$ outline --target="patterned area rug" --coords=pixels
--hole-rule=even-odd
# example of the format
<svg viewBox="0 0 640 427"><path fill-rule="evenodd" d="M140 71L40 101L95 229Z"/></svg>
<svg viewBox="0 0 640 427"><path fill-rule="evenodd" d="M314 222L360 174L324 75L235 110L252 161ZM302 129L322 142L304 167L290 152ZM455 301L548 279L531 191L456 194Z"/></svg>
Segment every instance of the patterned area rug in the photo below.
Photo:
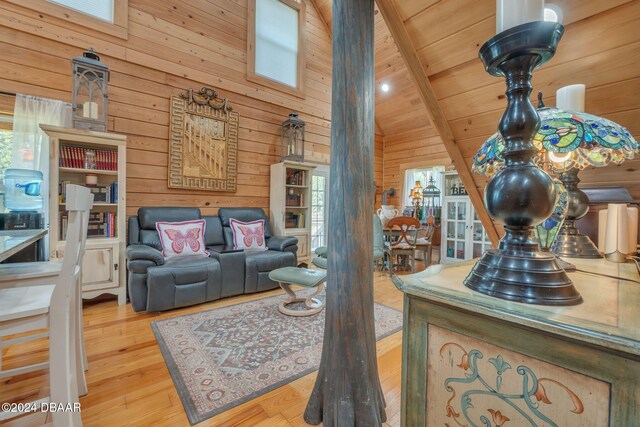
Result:
<svg viewBox="0 0 640 427"><path fill-rule="evenodd" d="M283 296L279 295L240 304L152 322L152 328L191 424L197 423L270 391L318 369L321 353L325 315L325 310L316 315L307 317L292 317L281 314L276 307ZM375 303L376 340L401 330L403 314L397 310Z"/></svg>

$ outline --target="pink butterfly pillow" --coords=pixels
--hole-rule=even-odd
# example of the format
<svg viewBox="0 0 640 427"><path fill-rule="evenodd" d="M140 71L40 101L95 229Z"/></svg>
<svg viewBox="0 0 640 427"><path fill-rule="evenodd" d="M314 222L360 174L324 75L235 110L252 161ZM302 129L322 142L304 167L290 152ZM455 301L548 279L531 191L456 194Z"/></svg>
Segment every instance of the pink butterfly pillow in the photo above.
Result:
<svg viewBox="0 0 640 427"><path fill-rule="evenodd" d="M232 230L234 243L234 249L244 249L248 251L263 251L267 250L264 236L265 222L263 219L249 222L244 222L231 218L230 221L230 225Z"/></svg>
<svg viewBox="0 0 640 427"><path fill-rule="evenodd" d="M192 220L194 221L172 222L156 222L156 228L159 234L162 247L162 251L165 259L176 257L195 256L203 256L205 257L209 255L205 249L204 232L205 234L205 220Z"/></svg>

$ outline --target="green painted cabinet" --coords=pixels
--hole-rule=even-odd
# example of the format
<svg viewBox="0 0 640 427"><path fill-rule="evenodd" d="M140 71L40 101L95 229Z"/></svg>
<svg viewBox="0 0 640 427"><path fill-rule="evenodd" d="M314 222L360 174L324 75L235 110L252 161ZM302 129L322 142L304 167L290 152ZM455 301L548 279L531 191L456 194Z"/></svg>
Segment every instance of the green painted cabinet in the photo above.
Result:
<svg viewBox="0 0 640 427"><path fill-rule="evenodd" d="M394 277L395 285L405 293L403 351L402 426L472 426L492 427L555 426L632 427L640 424L640 278L632 265L620 265L601 260L572 260L581 271L569 275L585 299L583 304L571 307L554 307L527 305L488 297L465 288L462 283L472 266L472 262L446 266L438 265L415 275Z"/></svg>

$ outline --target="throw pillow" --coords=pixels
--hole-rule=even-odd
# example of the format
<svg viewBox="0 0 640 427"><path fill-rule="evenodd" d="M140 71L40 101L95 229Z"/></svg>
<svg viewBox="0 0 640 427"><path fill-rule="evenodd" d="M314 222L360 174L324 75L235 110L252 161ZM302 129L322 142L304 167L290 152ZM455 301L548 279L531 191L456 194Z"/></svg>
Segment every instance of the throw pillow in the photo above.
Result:
<svg viewBox="0 0 640 427"><path fill-rule="evenodd" d="M263 251L267 250L264 235L265 223L263 219L249 222L244 222L231 218L230 221L230 225L233 233L234 249L244 249L248 251Z"/></svg>
<svg viewBox="0 0 640 427"><path fill-rule="evenodd" d="M173 222L156 222L156 228L159 234L162 247L162 253L166 259L175 257L194 256L206 256L210 255L206 252L204 238L206 220L191 220L193 221Z"/></svg>

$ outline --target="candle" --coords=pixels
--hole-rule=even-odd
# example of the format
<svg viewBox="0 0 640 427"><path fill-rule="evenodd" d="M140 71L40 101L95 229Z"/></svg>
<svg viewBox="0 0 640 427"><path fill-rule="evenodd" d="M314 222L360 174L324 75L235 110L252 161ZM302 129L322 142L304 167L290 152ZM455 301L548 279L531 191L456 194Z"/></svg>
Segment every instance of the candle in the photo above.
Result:
<svg viewBox="0 0 640 427"><path fill-rule="evenodd" d="M579 112L584 112L585 98L585 84L577 84L563 87L557 90L556 95L556 107L559 109L574 111Z"/></svg>
<svg viewBox="0 0 640 427"><path fill-rule="evenodd" d="M499 33L515 26L534 21L544 21L544 0L497 0L496 5L496 32Z"/></svg>
<svg viewBox="0 0 640 427"><path fill-rule="evenodd" d="M83 116L87 118L98 119L98 104L95 102L85 102L83 105Z"/></svg>

